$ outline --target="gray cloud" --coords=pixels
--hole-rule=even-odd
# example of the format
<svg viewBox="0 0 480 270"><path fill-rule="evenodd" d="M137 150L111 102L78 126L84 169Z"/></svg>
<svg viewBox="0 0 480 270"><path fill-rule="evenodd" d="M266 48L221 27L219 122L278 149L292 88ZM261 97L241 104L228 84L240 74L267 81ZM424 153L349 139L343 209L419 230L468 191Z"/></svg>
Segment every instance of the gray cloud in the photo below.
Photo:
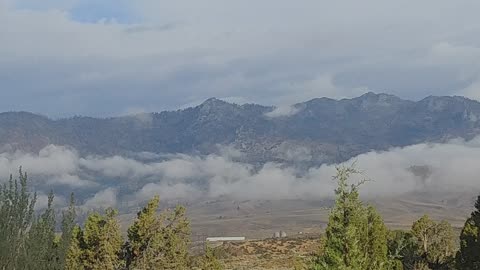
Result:
<svg viewBox="0 0 480 270"><path fill-rule="evenodd" d="M306 1L300 3L288 1L245 1L227 4L223 1L209 0L200 3L142 0L128 4L128 10L141 19L136 24L121 24L114 21L101 21L94 23L81 23L72 19L71 13L77 1L50 1L41 5L29 0L7 0L0 3L0 34L3 39L0 48L0 79L3 87L0 105L7 110L27 110L56 116L77 114L102 115L120 114L137 107L144 111L155 111L174 108L213 96L284 106L315 97L351 97L368 90L387 92L414 99L429 95L463 94L478 99L480 42L478 30L480 25L475 11L480 8L479 1L405 1L394 3L376 0L358 2Z"/></svg>

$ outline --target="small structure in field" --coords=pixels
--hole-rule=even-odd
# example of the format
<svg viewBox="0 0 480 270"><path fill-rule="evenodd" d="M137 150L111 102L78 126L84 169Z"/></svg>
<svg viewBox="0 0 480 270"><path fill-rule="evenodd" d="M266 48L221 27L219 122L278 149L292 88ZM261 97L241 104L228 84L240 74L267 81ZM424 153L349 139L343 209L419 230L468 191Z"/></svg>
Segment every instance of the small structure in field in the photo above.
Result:
<svg viewBox="0 0 480 270"><path fill-rule="evenodd" d="M244 241L247 239L244 237L209 237L205 239L207 240L205 241L210 242L229 242L240 241Z"/></svg>
<svg viewBox="0 0 480 270"><path fill-rule="evenodd" d="M273 234L273 238L286 238L287 236L286 232L282 231L277 231L279 232L276 232Z"/></svg>
<svg viewBox="0 0 480 270"><path fill-rule="evenodd" d="M246 238L244 237L208 237L204 240L206 240L206 245L212 248L215 248L221 246L226 242L242 242L246 240Z"/></svg>

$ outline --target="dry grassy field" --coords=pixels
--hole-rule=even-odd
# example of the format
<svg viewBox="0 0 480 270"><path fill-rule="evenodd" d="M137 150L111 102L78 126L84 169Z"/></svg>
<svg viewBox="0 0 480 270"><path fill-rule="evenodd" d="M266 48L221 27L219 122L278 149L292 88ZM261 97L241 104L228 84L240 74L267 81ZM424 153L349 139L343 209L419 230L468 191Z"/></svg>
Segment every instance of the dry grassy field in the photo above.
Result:
<svg viewBox="0 0 480 270"><path fill-rule="evenodd" d="M244 236L250 240L270 238L275 232L282 231L286 232L288 236L295 236L301 234L319 234L326 228L330 208L333 204L333 200L279 200L275 201L265 200L252 200L238 201L222 199L224 200L204 201L187 204L188 214L191 221L193 235L198 242L207 237L234 236ZM365 202L375 206L380 212L389 228L396 229L408 229L414 221L426 213L435 220L447 220L455 227L461 227L473 208L473 204L477 194L465 192L425 193L418 192L404 195L399 197L371 198ZM128 213L120 216L123 227L127 227L135 217L134 210L130 210Z"/></svg>
<svg viewBox="0 0 480 270"><path fill-rule="evenodd" d="M188 214L191 221L193 246L197 247L199 252L203 249L206 237L239 236L244 236L247 240L243 242L217 243L213 245L218 256L228 269L244 270L277 269L302 269L301 267L320 246L320 237L327 225L330 208L333 204L333 200L283 200L271 201L267 200L257 201L248 200L242 201L224 200L219 200L191 203L187 204ZM428 193L417 192L396 197L384 197L370 198L364 202L374 205L379 211L390 229L409 229L414 221L426 214L436 220L446 219L458 231L472 210L476 193L461 192L463 193L444 192ZM134 217L133 213L121 215L122 224L125 229ZM274 232L285 231L288 237L279 239L273 239Z"/></svg>
<svg viewBox="0 0 480 270"><path fill-rule="evenodd" d="M284 231L290 236L295 236L301 233L319 233L324 230L328 221L328 215L333 202L328 200L318 201L294 200L282 200L278 201L213 201L194 204L188 206L188 210L192 223L193 232L199 235L214 236L244 236L248 239L262 239L270 237L276 232ZM387 226L393 229L408 229L414 221L426 213L435 220L447 220L455 227L461 227L472 210L475 197L475 193L438 193L434 194L426 193L412 193L400 197L374 198L367 201L377 207L384 219Z"/></svg>
<svg viewBox="0 0 480 270"><path fill-rule="evenodd" d="M259 269L277 269L281 270L286 269L300 269L301 266L308 261L309 257L319 249L319 239L318 235L310 235L310 236L283 238L284 239L275 239L255 240L239 243L225 243L215 249L217 255L228 269L242 270Z"/></svg>

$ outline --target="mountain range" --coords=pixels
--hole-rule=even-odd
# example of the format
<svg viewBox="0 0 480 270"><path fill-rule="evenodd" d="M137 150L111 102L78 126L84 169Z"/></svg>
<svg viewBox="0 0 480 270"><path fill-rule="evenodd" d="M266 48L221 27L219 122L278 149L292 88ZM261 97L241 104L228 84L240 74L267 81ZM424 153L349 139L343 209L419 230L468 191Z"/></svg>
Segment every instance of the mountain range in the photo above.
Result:
<svg viewBox="0 0 480 270"><path fill-rule="evenodd" d="M141 114L109 118L76 117L60 119L53 119L26 112L6 112L0 114L0 152L13 151L37 152L49 144L72 146L84 155L111 155L143 152L162 153L209 154L218 151L220 145L232 146L245 153L245 161L254 164L260 164L271 161L312 165L345 161L359 154L374 150L382 150L426 142L443 142L452 138L471 139L480 133L480 102L457 96L431 96L418 101L405 100L392 95L367 93L355 98L338 100L327 98L319 98L296 104L283 113L277 107L252 104L239 105L212 98L195 107L174 111Z"/></svg>

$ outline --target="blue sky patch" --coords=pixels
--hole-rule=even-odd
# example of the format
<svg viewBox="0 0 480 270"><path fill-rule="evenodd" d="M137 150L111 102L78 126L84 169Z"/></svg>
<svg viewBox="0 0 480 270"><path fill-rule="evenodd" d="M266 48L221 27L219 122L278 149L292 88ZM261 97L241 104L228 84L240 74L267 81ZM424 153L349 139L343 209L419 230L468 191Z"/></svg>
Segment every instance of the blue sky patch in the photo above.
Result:
<svg viewBox="0 0 480 270"><path fill-rule="evenodd" d="M129 1L115 0L103 0L101 1L81 1L77 4L70 10L71 18L76 21L88 23L94 23L104 19L109 20L114 20L119 23L127 24L136 23L140 22L140 17L132 10L134 10L128 2Z"/></svg>

